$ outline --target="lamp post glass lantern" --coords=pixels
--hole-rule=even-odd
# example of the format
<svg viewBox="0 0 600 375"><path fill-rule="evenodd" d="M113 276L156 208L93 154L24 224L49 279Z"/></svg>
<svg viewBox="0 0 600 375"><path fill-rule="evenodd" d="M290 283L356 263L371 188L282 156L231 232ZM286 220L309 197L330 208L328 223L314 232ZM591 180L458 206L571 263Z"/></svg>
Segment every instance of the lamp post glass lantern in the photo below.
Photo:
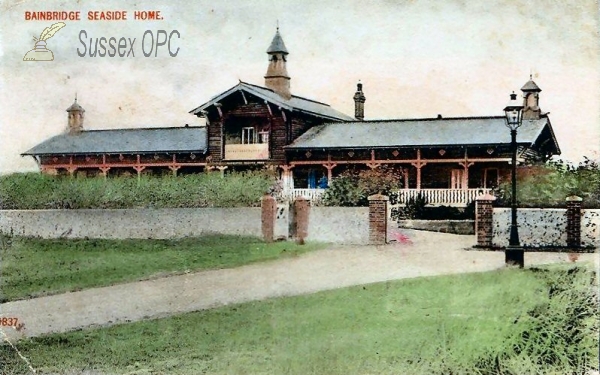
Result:
<svg viewBox="0 0 600 375"><path fill-rule="evenodd" d="M522 124L522 114L524 106L517 102L517 95L513 92L510 96L510 101L504 109L506 122L506 126L510 129L511 139L512 161L512 171L511 180L512 184L511 201L511 222L509 244L505 251L505 264L516 264L520 267L524 267L524 253L520 245L517 222L517 209L516 186L516 168L517 146L517 130Z"/></svg>

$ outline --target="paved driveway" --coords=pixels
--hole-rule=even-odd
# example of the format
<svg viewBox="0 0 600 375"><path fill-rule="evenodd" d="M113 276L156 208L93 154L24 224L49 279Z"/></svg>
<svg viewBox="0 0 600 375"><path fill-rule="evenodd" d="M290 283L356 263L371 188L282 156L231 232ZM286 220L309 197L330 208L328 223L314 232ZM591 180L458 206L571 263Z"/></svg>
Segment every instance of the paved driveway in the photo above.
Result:
<svg viewBox="0 0 600 375"><path fill-rule="evenodd" d="M308 253L298 257L228 269L206 271L145 281L124 284L7 303L0 305L0 316L18 317L25 325L25 329L20 332L4 330L11 337L36 336L52 332L62 332L85 327L112 324L166 316L230 304L276 297L297 295L361 284L424 276L487 271L504 267L504 253L467 250L474 244L474 237L438 233L403 230L405 236L401 242L384 246L362 246L340 247ZM525 260L527 265L563 262L568 262L567 254L547 253L527 253ZM590 261L598 263L597 254L582 254L578 261Z"/></svg>

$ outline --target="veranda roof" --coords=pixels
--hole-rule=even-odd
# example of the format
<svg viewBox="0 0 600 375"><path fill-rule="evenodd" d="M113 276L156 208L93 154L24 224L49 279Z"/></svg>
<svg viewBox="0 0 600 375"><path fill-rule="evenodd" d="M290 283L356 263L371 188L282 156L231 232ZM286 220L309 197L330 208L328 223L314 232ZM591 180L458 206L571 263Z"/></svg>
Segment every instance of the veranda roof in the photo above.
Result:
<svg viewBox="0 0 600 375"><path fill-rule="evenodd" d="M427 119L387 120L338 123L331 123L315 126L302 135L286 148L290 149L365 148L377 148L423 146L449 146L506 144L511 142L510 130L505 126L505 118L501 116L493 117L437 118ZM545 128L549 127L557 150L559 150L548 119L544 117L537 120L524 120L522 125L518 130L517 143L531 145L538 139Z"/></svg>
<svg viewBox="0 0 600 375"><path fill-rule="evenodd" d="M20 155L78 154L144 153L155 152L206 152L206 129L202 127L173 127L167 128L118 129L110 130L94 130L84 131L76 135L63 134L54 136Z"/></svg>

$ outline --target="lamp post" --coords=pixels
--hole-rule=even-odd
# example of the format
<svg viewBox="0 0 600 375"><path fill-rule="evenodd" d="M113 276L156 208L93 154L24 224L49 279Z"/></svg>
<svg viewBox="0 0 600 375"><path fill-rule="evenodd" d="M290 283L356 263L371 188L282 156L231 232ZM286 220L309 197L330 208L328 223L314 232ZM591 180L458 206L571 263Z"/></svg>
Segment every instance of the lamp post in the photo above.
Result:
<svg viewBox="0 0 600 375"><path fill-rule="evenodd" d="M517 209L516 186L516 180L517 134L517 130L522 124L522 113L524 106L517 102L517 95L513 92L510 96L510 101L504 109L506 122L506 126L510 129L511 137L512 165L512 171L511 216L511 221L509 245L505 250L505 263L508 265L517 265L522 268L524 265L524 253L523 249L520 245L517 222Z"/></svg>

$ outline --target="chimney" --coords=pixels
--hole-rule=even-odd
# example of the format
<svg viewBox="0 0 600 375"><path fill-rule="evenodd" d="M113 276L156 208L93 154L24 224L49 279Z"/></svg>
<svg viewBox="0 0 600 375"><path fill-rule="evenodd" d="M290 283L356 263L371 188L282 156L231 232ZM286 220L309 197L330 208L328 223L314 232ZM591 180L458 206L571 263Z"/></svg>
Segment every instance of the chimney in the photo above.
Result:
<svg viewBox="0 0 600 375"><path fill-rule="evenodd" d="M366 100L365 96L362 90L362 83L359 82L357 85L357 90L353 98L355 103L355 118L360 121L364 121L364 104Z"/></svg>
<svg viewBox="0 0 600 375"><path fill-rule="evenodd" d="M68 122L67 133L71 135L82 133L83 129L84 114L85 110L77 102L77 96L75 96L75 100L73 104L66 110L68 113Z"/></svg>

